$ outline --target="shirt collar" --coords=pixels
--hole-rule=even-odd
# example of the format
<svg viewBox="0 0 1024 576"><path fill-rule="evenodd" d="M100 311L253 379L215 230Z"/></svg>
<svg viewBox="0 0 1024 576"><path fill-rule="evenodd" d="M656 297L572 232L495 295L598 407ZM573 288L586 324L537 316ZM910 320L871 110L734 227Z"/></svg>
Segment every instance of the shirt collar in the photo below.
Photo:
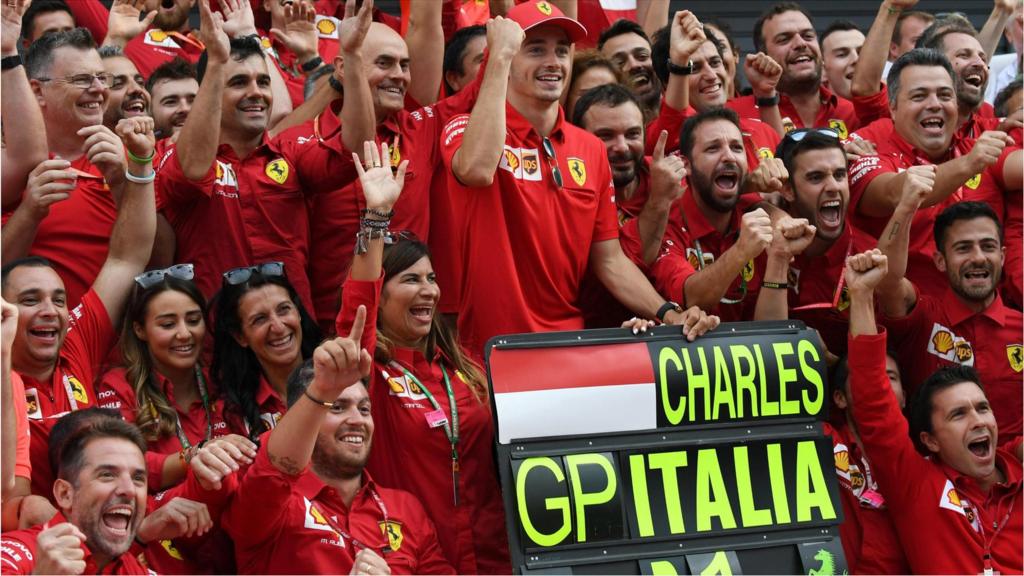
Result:
<svg viewBox="0 0 1024 576"><path fill-rule="evenodd" d="M993 490L999 487L1005 488L1007 492L1019 492L1022 480L1019 463L1014 464L1015 457L1007 454L1006 449L998 448L995 455L995 467L1003 473L1004 481L993 484ZM976 492L982 499L987 499L989 495L981 493L976 479L953 468L943 461L937 460L947 478L951 479L955 487L966 492ZM982 505L984 502L971 502L976 505Z"/></svg>
<svg viewBox="0 0 1024 576"><path fill-rule="evenodd" d="M268 400L273 399L281 402L282 400L278 394L269 383L263 375L261 374L259 386L256 392L256 401L259 406L263 406Z"/></svg>
<svg viewBox="0 0 1024 576"><path fill-rule="evenodd" d="M687 185L677 209L681 212L683 223L691 238L702 238L718 234L717 230L710 224L695 200L696 191L688 177ZM737 210L733 209L730 219L729 230L736 230Z"/></svg>
<svg viewBox="0 0 1024 576"><path fill-rule="evenodd" d="M525 117L516 110L510 103L506 102L506 127L509 133L516 135L518 139L523 141L531 139L531 132L539 142L543 138L534 128ZM551 132L548 137L552 140L560 143L564 142L564 134L563 130L564 116L564 110L559 106L556 122Z"/></svg>
<svg viewBox="0 0 1024 576"><path fill-rule="evenodd" d="M296 492L308 500L312 501L318 498L322 492L331 488L318 477L309 464L306 469L294 484ZM364 468L362 472L362 483L355 497L357 499L362 497L369 493L369 489L376 491L376 485L368 471ZM341 502L340 497L337 502Z"/></svg>
<svg viewBox="0 0 1024 576"><path fill-rule="evenodd" d="M996 291L994 301L980 313L976 313L963 303L959 296L954 293L951 287L947 286L946 290L946 294L943 301L950 323L954 326L958 325L974 317L979 315L987 317L1000 326L1005 326L1007 318L1007 310L1002 301L998 291Z"/></svg>

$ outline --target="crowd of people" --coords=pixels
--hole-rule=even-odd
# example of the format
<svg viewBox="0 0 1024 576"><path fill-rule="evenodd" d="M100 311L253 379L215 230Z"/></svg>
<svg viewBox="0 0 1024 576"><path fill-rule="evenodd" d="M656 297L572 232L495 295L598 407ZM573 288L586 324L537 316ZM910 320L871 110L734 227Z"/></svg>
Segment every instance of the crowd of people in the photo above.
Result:
<svg viewBox="0 0 1024 576"><path fill-rule="evenodd" d="M592 0L413 0L399 17L352 0L1 0L0 41L2 148L2 529L0 568L4 573L510 573L510 559L484 356L487 341L502 334L609 328L639 339L655 324L675 325L691 341L725 322L796 319L817 331L832 370L830 433L845 519L839 530L850 573L1019 573L1024 570L1022 493L1024 188L1021 0L997 0L980 32L961 14L930 14L914 0L883 0L868 31L847 21L821 22L796 2L767 5L752 30L755 52L743 55L728 25L657 0L617 3ZM1013 53L992 57L1004 35Z"/></svg>

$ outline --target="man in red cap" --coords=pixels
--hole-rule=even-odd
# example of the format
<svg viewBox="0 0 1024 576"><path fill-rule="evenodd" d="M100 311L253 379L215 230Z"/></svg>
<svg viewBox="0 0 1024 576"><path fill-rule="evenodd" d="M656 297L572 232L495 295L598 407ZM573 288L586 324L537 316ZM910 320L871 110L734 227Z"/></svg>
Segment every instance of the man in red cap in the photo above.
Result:
<svg viewBox="0 0 1024 576"><path fill-rule="evenodd" d="M571 66L570 43L585 37L586 29L545 0L519 4L508 12L508 19L495 18L488 28L523 28L525 39L488 47L490 63L484 74L479 97L470 115L456 115L443 129L442 144L452 200L463 220L462 297L459 319L461 335L474 353L480 354L487 339L501 333L582 329L583 316L577 305L580 283L588 264L609 291L626 306L644 316L678 324L683 322L682 308L659 297L637 266L624 255L619 244L611 173L602 141L565 121L559 102Z"/></svg>

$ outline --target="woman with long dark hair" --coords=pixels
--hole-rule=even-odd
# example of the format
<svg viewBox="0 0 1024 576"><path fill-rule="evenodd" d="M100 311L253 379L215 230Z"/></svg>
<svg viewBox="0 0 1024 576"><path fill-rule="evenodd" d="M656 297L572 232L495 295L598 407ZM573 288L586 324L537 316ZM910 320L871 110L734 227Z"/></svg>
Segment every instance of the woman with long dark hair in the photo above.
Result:
<svg viewBox="0 0 1024 576"><path fill-rule="evenodd" d="M215 327L212 372L223 394L227 421L230 426L242 428L250 438L255 439L263 432L272 428L287 408L287 380L290 373L312 354L321 339L320 331L285 275L284 263L269 262L252 266L233 269L224 273L222 287L215 298Z"/></svg>
<svg viewBox="0 0 1024 576"><path fill-rule="evenodd" d="M426 246L419 241L387 233L388 220L404 179L405 162L399 168L397 178L379 160L389 157L386 144L379 152L367 143L365 157L370 167L359 172L367 204L349 280L345 283L337 333L348 334L359 305L366 305L367 314L362 346L375 357L369 388L376 428L367 470L382 485L407 490L418 497L435 523L442 550L458 573L510 573L503 504L492 455L493 429L485 375L435 314L440 295ZM385 247L385 238L398 241Z"/></svg>

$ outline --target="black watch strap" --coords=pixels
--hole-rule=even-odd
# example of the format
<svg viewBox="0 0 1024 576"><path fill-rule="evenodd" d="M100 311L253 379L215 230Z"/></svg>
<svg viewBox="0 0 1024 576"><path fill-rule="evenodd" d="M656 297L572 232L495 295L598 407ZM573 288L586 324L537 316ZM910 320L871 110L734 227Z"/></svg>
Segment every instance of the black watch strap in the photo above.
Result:
<svg viewBox="0 0 1024 576"><path fill-rule="evenodd" d="M692 75L694 72L694 65L692 60L689 60L685 66L683 66L676 64L670 59L668 59L667 64L669 73L675 75Z"/></svg>
<svg viewBox="0 0 1024 576"><path fill-rule="evenodd" d="M300 68L304 72L308 73L313 71L320 67L323 63L323 59L319 56L316 56L301 64Z"/></svg>
<svg viewBox="0 0 1024 576"><path fill-rule="evenodd" d="M16 55L7 56L0 59L0 70L5 71L13 69L19 67L24 63L20 54L14 54Z"/></svg>
<svg viewBox="0 0 1024 576"><path fill-rule="evenodd" d="M779 93L776 93L775 96L769 97L755 97L755 103L757 107L773 107L778 105L780 101Z"/></svg>
<svg viewBox="0 0 1024 576"><path fill-rule="evenodd" d="M671 301L667 301L660 307L656 313L656 316L658 320L663 322L666 314L670 311L674 310L677 312L681 313L682 309L680 305L676 303Z"/></svg>

